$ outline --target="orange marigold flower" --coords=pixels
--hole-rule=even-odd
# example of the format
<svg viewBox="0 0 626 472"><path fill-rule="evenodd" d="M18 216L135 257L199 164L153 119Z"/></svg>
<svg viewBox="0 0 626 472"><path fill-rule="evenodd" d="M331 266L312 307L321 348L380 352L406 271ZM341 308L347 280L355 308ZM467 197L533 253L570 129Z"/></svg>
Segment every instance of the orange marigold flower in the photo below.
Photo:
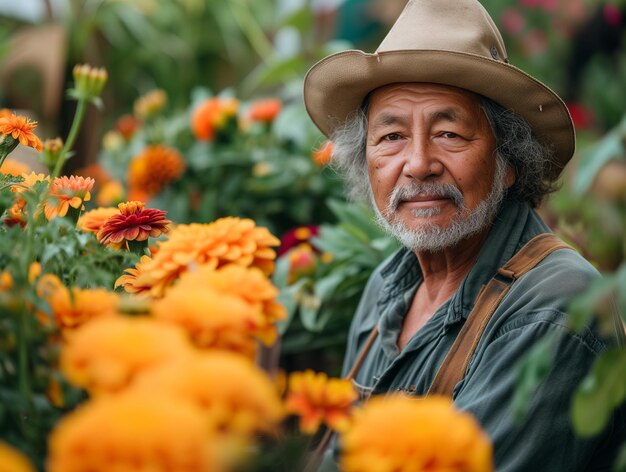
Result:
<svg viewBox="0 0 626 472"><path fill-rule="evenodd" d="M139 317L134 318L118 316L110 317L97 318L83 325L68 338L61 352L60 364L62 372L73 385L87 389L92 394L120 391L125 388L138 372L189 354L192 347L185 334L180 328L169 324L158 322L152 319Z"/></svg>
<svg viewBox="0 0 626 472"><path fill-rule="evenodd" d="M131 115L127 114L120 117L115 124L115 128L123 138L127 141L131 139L134 135L140 128L142 126L142 122L137 118Z"/></svg>
<svg viewBox="0 0 626 472"><path fill-rule="evenodd" d="M0 472L35 472L35 468L29 461L26 456L12 446L0 440Z"/></svg>
<svg viewBox="0 0 626 472"><path fill-rule="evenodd" d="M144 255L134 269L126 269L127 274L120 277L116 282L116 286L123 286L126 291L132 293L148 292L154 297L161 297L167 288L194 264L201 265L209 265L215 268L232 263L247 267L259 267L267 276L273 271L276 252L270 247L279 245L280 241L265 228L256 226L253 220L234 217L226 217L207 224L198 224L180 225L170 232L168 240L157 242L157 251L153 258Z"/></svg>
<svg viewBox="0 0 626 472"><path fill-rule="evenodd" d="M30 170L29 166L26 164L18 161L14 159L9 158L4 161L0 167L0 173L9 175L18 176L22 174L28 173Z"/></svg>
<svg viewBox="0 0 626 472"><path fill-rule="evenodd" d="M4 219L5 224L9 226L13 226L17 224L24 227L26 223L26 216L25 214L26 200L18 195L13 205L7 210L7 215ZM49 182L49 176L45 176L44 174L37 174L32 172L29 174L22 174L24 181L11 186L11 191L18 194L27 190L34 186L36 183L44 181Z"/></svg>
<svg viewBox="0 0 626 472"><path fill-rule="evenodd" d="M175 286L161 299L153 302L152 313L156 319L181 326L188 334L191 340L198 347L204 349L210 348L228 350L239 353L250 358L254 358L257 345L252 328L262 322L260 310L233 295L221 293L209 287L192 289Z"/></svg>
<svg viewBox="0 0 626 472"><path fill-rule="evenodd" d="M208 351L193 356L180 362L172 362L139 374L130 389L148 394L155 391L179 399L189 400L203 408L208 414L212 428L220 434L247 438L258 432L273 432L282 418L283 410L279 396L268 376L251 361L237 354L221 351Z"/></svg>
<svg viewBox="0 0 626 472"><path fill-rule="evenodd" d="M344 379L330 378L324 373L318 373L308 370L303 372L295 372L290 375L288 383L288 395L286 401L286 407L288 412L296 414L300 417L300 430L308 434L314 434L322 422L329 427L338 431L344 431L350 424L350 411L353 404L357 399L358 395L351 381Z"/></svg>
<svg viewBox="0 0 626 472"><path fill-rule="evenodd" d="M162 234L168 232L171 221L165 218L166 212L158 209L144 209L144 202L131 201L118 204L119 213L112 216L105 221L97 234L97 238L102 244L109 245L123 244L126 241L144 241L151 237L158 237Z"/></svg>
<svg viewBox="0 0 626 472"><path fill-rule="evenodd" d="M191 125L193 133L198 140L210 141L214 139L218 130L222 129L228 122L228 120L236 117L239 103L236 99L228 99L216 97L207 100L200 104L194 111L192 117Z"/></svg>
<svg viewBox="0 0 626 472"><path fill-rule="evenodd" d="M62 419L56 426L49 437L46 470L50 472L72 472L147 471L224 472L224 467L219 462L216 448L213 444L213 437L200 408L192 403L161 395L130 392L119 395L103 397L88 402Z"/></svg>
<svg viewBox="0 0 626 472"><path fill-rule="evenodd" d="M271 123L281 111L282 107L282 101L279 99L270 98L270 99L259 100L252 103L249 110L248 114L250 121L257 121L267 123Z"/></svg>
<svg viewBox="0 0 626 472"><path fill-rule="evenodd" d="M253 267L246 267L230 264L216 270L209 266L201 266L194 270L183 274L174 289L179 290L203 290L209 287L223 294L234 295L248 304L262 315L250 320L249 330L268 346L275 342L278 335L276 322L285 319L287 315L286 309L276 299L280 293L260 269Z"/></svg>
<svg viewBox="0 0 626 472"><path fill-rule="evenodd" d="M111 316L118 313L117 308L119 301L119 296L117 293L108 291L104 289L82 289L74 287L71 291L64 287L53 291L47 300L51 308L52 313L59 328L64 331L73 330L93 319L103 316Z"/></svg>
<svg viewBox="0 0 626 472"><path fill-rule="evenodd" d="M138 192L146 194L149 197L156 195L162 190L164 186L177 179L182 175L185 169L185 163L182 156L176 149L163 145L152 145L147 147L131 161L128 172L128 183L131 193Z"/></svg>
<svg viewBox="0 0 626 472"><path fill-rule="evenodd" d="M2 271L1 273L0 271L0 292L5 292L11 290L13 287L13 279L10 273L6 271Z"/></svg>
<svg viewBox="0 0 626 472"><path fill-rule="evenodd" d="M85 232L97 233L101 228L105 221L112 216L120 213L119 209L115 207L100 207L83 213L76 224L78 228Z"/></svg>
<svg viewBox="0 0 626 472"><path fill-rule="evenodd" d="M493 471L492 448L489 439L469 413L457 411L449 398L430 396L423 399L402 395L372 398L361 410L355 413L351 428L342 435L341 470L348 472L366 471L389 472L408 470L415 471L486 472Z"/></svg>
<svg viewBox="0 0 626 472"><path fill-rule="evenodd" d="M44 206L44 213L47 219L50 220L57 216L65 216L68 212L69 208L80 209L83 207L83 202L90 200L91 196L90 192L95 182L93 178L78 176L62 176L54 179L51 185L49 196Z"/></svg>
<svg viewBox="0 0 626 472"><path fill-rule="evenodd" d="M0 134L10 136L24 146L32 147L38 151L41 151L42 147L42 141L33 132L37 126L37 122L33 121L26 117L12 114L8 115L9 116L0 117Z"/></svg>
<svg viewBox="0 0 626 472"><path fill-rule="evenodd" d="M312 154L312 158L315 163L321 166L328 164L330 162L333 150L333 143L330 141L325 141L320 148L314 150Z"/></svg>

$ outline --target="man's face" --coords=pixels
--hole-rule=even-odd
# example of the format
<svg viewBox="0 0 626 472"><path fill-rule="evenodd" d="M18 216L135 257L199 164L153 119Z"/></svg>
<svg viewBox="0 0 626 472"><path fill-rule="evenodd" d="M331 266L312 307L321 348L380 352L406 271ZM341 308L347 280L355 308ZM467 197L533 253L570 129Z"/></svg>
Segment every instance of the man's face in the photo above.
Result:
<svg viewBox="0 0 626 472"><path fill-rule="evenodd" d="M388 85L373 92L369 101L366 158L374 205L384 226L388 227L401 241L415 250L438 250L456 243L490 224L504 191L513 178L511 170L499 169L501 175L496 177L495 141L492 131L476 95L456 88L434 84L412 83ZM405 243L407 236L412 243ZM403 238L397 231L405 233Z"/></svg>

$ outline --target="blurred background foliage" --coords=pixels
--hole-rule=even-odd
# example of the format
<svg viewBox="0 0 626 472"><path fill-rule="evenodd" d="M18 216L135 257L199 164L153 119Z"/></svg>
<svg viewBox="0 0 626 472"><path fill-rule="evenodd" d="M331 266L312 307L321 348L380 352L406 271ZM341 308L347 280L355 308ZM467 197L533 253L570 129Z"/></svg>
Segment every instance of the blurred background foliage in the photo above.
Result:
<svg viewBox="0 0 626 472"><path fill-rule="evenodd" d="M74 64L85 62L104 67L110 72L102 111L90 110L74 156L65 168L68 173L97 163L127 188L127 167L146 147L158 143L176 148L186 161L183 177L164 186L151 200L151 206L166 208L175 222L206 221L227 213L253 217L281 237L299 227L321 227L298 243L310 244L309 256L291 259L285 246L277 278L292 315L284 328L284 352L318 360L318 370L338 368L349 319L358 298L358 291L373 268L393 247L368 219L368 209L345 205L340 183L332 171L311 161L311 153L325 141L305 115L301 96L302 80L309 66L332 51L353 47L373 51L404 5L404 0L36 0L17 2L0 0L0 106L24 110L39 122L43 136L66 135L74 105L62 96ZM625 44L626 0L482 0L504 35L511 62L550 85L567 101L578 132L577 153L564 176L562 188L540 210L553 228L607 274L623 272L626 224L626 51ZM198 105L213 97L235 97L243 109L257 99L276 96L284 105L269 127L234 132L228 145L195 141L189 124ZM135 101L156 89L164 90L167 100L156 119L145 122L134 136L111 142L111 131L119 132L122 118L135 115ZM303 272L294 261L314 263ZM331 352L334 360L318 357L318 352ZM624 290L616 276L612 290Z"/></svg>

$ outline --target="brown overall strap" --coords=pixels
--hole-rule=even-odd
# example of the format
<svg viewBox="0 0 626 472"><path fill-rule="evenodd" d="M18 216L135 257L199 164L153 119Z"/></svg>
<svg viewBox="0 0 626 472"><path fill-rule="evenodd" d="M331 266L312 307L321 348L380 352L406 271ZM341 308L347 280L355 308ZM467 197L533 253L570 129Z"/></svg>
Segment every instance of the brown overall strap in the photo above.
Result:
<svg viewBox="0 0 626 472"><path fill-rule="evenodd" d="M469 362L486 327L492 315L515 281L535 266L555 250L566 248L573 249L552 233L544 233L534 237L515 254L480 291L475 304L464 325L438 371L429 390L428 394L434 394L451 395L455 386L465 375Z"/></svg>

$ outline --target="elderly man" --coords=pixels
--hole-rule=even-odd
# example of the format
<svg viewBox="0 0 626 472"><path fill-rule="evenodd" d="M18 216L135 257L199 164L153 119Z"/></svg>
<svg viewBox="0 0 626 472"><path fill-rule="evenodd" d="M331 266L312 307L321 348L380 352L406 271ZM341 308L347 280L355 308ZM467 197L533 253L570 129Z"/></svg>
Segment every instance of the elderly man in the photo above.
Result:
<svg viewBox="0 0 626 472"><path fill-rule="evenodd" d="M577 334L569 331L566 308L573 296L582 292L598 274L590 264L554 236L533 209L553 190L556 179L574 152L575 135L568 111L560 98L546 86L510 64L500 33L484 8L476 0L410 0L375 54L349 50L324 58L309 71L304 86L305 105L314 122L334 143L334 163L344 173L353 194L368 197L378 215L378 222L406 246L377 268L369 281L352 324L344 368L353 375L363 397L397 390L417 395L436 393L451 394L457 406L474 414L494 442L496 467L500 471L551 471L610 470L619 443L625 439L624 412L619 409L602 435L588 439L577 438L571 428L569 416L570 395L590 368L596 356L613 341L604 339L593 326ZM532 397L527 415L519 422L513 418L511 401L516 385L516 365L538 340L554 334L554 368ZM616 331L623 337L621 323L616 320Z"/></svg>

